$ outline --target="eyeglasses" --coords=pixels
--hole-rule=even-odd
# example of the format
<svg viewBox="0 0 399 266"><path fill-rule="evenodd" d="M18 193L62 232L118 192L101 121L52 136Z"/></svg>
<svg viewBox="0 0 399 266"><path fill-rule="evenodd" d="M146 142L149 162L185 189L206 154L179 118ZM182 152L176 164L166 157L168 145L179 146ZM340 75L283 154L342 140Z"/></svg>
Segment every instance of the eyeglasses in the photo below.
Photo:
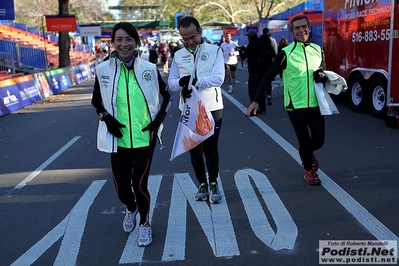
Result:
<svg viewBox="0 0 399 266"><path fill-rule="evenodd" d="M191 40L191 41L195 41L198 36L199 35L194 35L188 38L183 38L181 39L183 43L184 41L185 43Z"/></svg>
<svg viewBox="0 0 399 266"><path fill-rule="evenodd" d="M303 25L299 26L295 26L294 29L297 30L301 29L301 27L304 31L305 30L309 28L308 25Z"/></svg>

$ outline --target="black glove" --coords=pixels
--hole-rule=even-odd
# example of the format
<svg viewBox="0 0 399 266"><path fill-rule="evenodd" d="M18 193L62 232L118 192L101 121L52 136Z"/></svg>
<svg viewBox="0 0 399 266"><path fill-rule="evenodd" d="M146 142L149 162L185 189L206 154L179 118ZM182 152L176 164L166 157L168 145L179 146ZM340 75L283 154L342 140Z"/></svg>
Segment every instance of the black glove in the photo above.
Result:
<svg viewBox="0 0 399 266"><path fill-rule="evenodd" d="M182 91L181 93L184 101L184 103L186 99L191 97L192 89L188 89L188 86L184 86Z"/></svg>
<svg viewBox="0 0 399 266"><path fill-rule="evenodd" d="M147 126L142 129L142 132L144 132L148 130L150 131L150 141L153 141L154 139L154 134L156 137L159 128L166 115L166 112L160 112L153 121L148 124Z"/></svg>
<svg viewBox="0 0 399 266"><path fill-rule="evenodd" d="M322 68L317 69L313 74L314 80L316 83L323 83L324 86L327 81L328 81L328 77L327 76L324 72Z"/></svg>
<svg viewBox="0 0 399 266"><path fill-rule="evenodd" d="M118 138L120 138L124 135L121 132L120 128L122 127L123 128L126 126L122 124L111 115L109 114L103 118L103 120L105 123L109 132L113 135Z"/></svg>
<svg viewBox="0 0 399 266"><path fill-rule="evenodd" d="M182 77L179 79L179 85L184 88L185 86L188 87L191 76L189 75ZM193 78L192 83L192 85L195 85L197 81L197 79L195 78Z"/></svg>

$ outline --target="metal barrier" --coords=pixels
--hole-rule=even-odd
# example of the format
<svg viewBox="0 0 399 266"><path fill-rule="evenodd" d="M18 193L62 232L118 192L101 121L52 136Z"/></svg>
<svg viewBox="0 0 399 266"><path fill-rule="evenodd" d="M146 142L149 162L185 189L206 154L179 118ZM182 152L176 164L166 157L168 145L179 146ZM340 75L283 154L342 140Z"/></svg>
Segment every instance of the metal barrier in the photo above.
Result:
<svg viewBox="0 0 399 266"><path fill-rule="evenodd" d="M0 52L0 71L6 71L10 74L15 74L15 66L14 64L13 55L9 53Z"/></svg>
<svg viewBox="0 0 399 266"><path fill-rule="evenodd" d="M17 42L13 41L5 40L0 40L0 53L11 55L7 62L9 65L6 69L12 69L13 73L18 72L33 73L45 71L51 69L47 61L46 50L32 47L19 46ZM90 46L88 45L78 45L78 51L82 51L86 53L91 53ZM3 64L4 63L0 62L0 71ZM13 61L12 67L10 61ZM0 60L3 60L1 56Z"/></svg>
<svg viewBox="0 0 399 266"><path fill-rule="evenodd" d="M77 44L75 48L76 52L77 51L88 53L92 53L92 50L90 45L81 44Z"/></svg>
<svg viewBox="0 0 399 266"><path fill-rule="evenodd" d="M46 51L44 50L28 47L20 47L17 50L19 54L18 66L19 70L20 70L24 72L30 73L47 70L46 55Z"/></svg>
<svg viewBox="0 0 399 266"><path fill-rule="evenodd" d="M13 55L15 63L18 60L17 57L16 47L17 43L13 41L4 40L0 40L0 51L3 52L8 53Z"/></svg>
<svg viewBox="0 0 399 266"><path fill-rule="evenodd" d="M33 73L48 70L46 66L47 66L46 59L46 54L45 50L38 49L31 47L19 47L17 42L13 41L4 40L0 40L0 51L4 53L11 54L13 59L13 68L15 74L15 70L20 71L18 72Z"/></svg>

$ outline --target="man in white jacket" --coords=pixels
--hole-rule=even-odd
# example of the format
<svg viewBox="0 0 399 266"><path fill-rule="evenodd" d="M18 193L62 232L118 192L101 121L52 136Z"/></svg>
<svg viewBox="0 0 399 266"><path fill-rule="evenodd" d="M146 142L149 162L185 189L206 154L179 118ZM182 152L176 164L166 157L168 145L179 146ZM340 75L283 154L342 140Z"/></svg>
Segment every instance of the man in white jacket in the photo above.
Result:
<svg viewBox="0 0 399 266"><path fill-rule="evenodd" d="M191 85L195 86L204 102L214 118L215 124L214 134L190 151L191 161L195 174L200 186L194 198L199 201L205 201L209 198L210 203L218 203L222 200L222 196L218 190L217 179L219 172L218 140L222 122L223 99L220 86L223 84L225 72L223 56L220 47L207 43L202 37L202 30L197 20L193 17L188 16L182 19L179 24L179 30L184 47L176 52L173 59L168 80L169 89L172 91L181 91L179 108L182 111L185 99L191 97ZM208 171L209 183L207 179L205 165ZM204 164L204 154L206 159ZM191 84L188 83L192 80Z"/></svg>

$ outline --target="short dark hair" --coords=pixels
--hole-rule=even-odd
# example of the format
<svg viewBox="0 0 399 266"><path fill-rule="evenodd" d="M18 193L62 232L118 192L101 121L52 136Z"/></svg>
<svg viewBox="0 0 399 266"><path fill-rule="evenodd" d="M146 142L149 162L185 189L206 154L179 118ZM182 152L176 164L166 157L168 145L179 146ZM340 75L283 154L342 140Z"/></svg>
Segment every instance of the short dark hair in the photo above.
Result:
<svg viewBox="0 0 399 266"><path fill-rule="evenodd" d="M305 19L308 27L310 28L311 26L310 21L307 16L303 15L299 15L295 17L291 20L290 25L290 31L294 30L293 29L293 23L298 20Z"/></svg>
<svg viewBox="0 0 399 266"><path fill-rule="evenodd" d="M112 31L111 42L114 42L115 40L115 34L117 30L122 29L131 37L134 39L137 45L138 46L142 45L141 44L140 40L139 35L136 29L131 23L127 22L120 22L116 24L115 24Z"/></svg>
<svg viewBox="0 0 399 266"><path fill-rule="evenodd" d="M201 27L198 21L198 20L191 16L187 16L182 19L181 20L178 25L178 29L182 28L186 28L190 26L192 24L194 24L197 29L198 33L199 32L201 31Z"/></svg>
<svg viewBox="0 0 399 266"><path fill-rule="evenodd" d="M262 33L266 35L270 35L270 30L267 28L263 28Z"/></svg>

